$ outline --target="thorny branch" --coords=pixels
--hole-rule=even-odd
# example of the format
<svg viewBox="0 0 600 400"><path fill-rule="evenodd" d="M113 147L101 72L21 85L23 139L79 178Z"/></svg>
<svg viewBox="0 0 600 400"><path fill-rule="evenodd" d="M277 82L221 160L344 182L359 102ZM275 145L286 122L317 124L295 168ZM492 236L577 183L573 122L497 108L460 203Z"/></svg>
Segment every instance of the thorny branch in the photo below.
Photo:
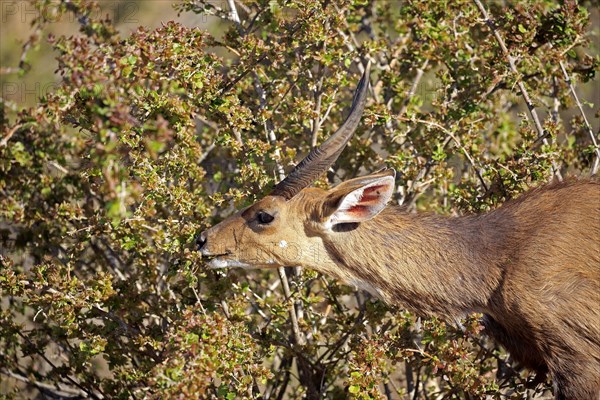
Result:
<svg viewBox="0 0 600 400"><path fill-rule="evenodd" d="M581 114L593 144L596 157L592 167L592 175L596 174L600 166L600 148L597 141L596 137L586 116L571 79L562 61L559 61L559 64L564 76L565 80L569 87L571 93L576 103Z"/></svg>
<svg viewBox="0 0 600 400"><path fill-rule="evenodd" d="M485 20L486 25L490 28L503 53L508 60L511 71L517 76L520 75L516 66L515 59L510 53L502 37L496 27L494 22L488 14L486 9L480 0L473 0L476 5L479 9ZM533 121L539 138L543 138L542 141L546 146L548 143L543 127L538 116L534 105L525 86L523 79L518 79L517 84ZM554 175L560 180L563 180L559 169L554 160L552 163Z"/></svg>
<svg viewBox="0 0 600 400"><path fill-rule="evenodd" d="M84 397L88 397L88 393L82 390L64 387L58 387L58 383L53 385L44 383L28 377L21 371L16 372L2 369L0 373L9 377L25 383L34 387L44 394L61 399L78 399Z"/></svg>

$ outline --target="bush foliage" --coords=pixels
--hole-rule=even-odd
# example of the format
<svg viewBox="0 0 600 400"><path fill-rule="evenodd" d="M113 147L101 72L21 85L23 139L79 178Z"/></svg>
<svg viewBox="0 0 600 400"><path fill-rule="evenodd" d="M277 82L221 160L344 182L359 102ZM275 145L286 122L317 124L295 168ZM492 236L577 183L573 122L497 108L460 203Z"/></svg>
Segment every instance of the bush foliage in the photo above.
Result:
<svg viewBox="0 0 600 400"><path fill-rule="evenodd" d="M15 111L4 98L0 147L0 369L2 398L206 398L469 398L541 398L550 394L550 383L512 364L508 355L483 335L476 315L460 322L414 316L376 301L364 293L309 271L216 271L207 269L193 245L196 234L267 193L279 179L278 166L286 170L342 123L360 73L358 63L373 60L372 90L361 127L331 172L315 183L322 187L387 166L399 171L394 200L413 209L450 214L487 210L555 175L588 174L596 159L592 132L579 112L569 87L592 80L599 64L589 27L591 5L541 0L481 4L491 18L487 22L477 1L243 1L233 13L226 2L187 0L177 5L181 13L210 14L225 27L220 35L170 22L155 30L141 28L123 37L110 20L95 17L95 4L73 0L54 5L55 12L75 15L82 29L75 36L43 36L49 22L42 12L33 24L39 40L48 41L56 51L61 84L32 108ZM528 97L540 123L537 128L524 96ZM39 0L32 3L42 10L50 2Z"/></svg>

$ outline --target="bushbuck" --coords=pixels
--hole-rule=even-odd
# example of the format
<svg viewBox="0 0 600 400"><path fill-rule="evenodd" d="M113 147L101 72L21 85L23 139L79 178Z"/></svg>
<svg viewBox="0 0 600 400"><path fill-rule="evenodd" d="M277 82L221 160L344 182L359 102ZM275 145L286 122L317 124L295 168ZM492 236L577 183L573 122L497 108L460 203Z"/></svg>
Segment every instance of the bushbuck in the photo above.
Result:
<svg viewBox="0 0 600 400"><path fill-rule="evenodd" d="M600 180L590 178L550 184L530 191L494 210L483 214L458 217L413 214L396 205L386 206L394 191L395 171L390 169L346 181L329 190L307 187L334 163L359 123L365 105L369 83L368 64L357 88L349 115L341 127L319 147L313 149L269 195L202 233L196 240L202 255L210 258L209 267L272 268L282 266L304 266L367 290L390 305L405 307L419 314L454 319L475 312L484 314L483 323L488 333L507 349L515 360L541 374L550 373L553 379L556 399L598 400L600 392Z"/></svg>

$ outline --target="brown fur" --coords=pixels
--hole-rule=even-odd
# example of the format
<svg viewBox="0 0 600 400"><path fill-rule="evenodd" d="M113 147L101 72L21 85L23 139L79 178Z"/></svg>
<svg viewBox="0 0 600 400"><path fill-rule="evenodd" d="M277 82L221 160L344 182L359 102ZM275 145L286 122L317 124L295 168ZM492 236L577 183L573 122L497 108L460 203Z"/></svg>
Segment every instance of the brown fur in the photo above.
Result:
<svg viewBox="0 0 600 400"><path fill-rule="evenodd" d="M342 224L330 230L323 228L323 221L337 205L337 198L360 186L367 176L348 181L329 191L307 188L289 201L269 196L202 234L207 241L202 252L207 255L227 254L221 258L261 267L300 265L309 267L370 290L390 304L406 307L421 314L434 314L453 319L472 312L483 312L486 329L522 364L541 373L549 372L554 379L557 399L598 400L600 392L600 185L596 179L553 184L534 190L487 214L450 218L433 215L408 214L399 207L389 206L373 218L362 223ZM263 227L252 219L261 209L277 216L271 225Z"/></svg>

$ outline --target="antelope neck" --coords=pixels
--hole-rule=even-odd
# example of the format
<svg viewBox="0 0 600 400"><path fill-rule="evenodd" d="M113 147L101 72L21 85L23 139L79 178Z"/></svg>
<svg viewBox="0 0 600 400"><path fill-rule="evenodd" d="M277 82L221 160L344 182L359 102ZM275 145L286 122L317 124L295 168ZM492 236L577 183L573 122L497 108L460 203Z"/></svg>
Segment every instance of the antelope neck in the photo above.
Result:
<svg viewBox="0 0 600 400"><path fill-rule="evenodd" d="M448 316L460 317L470 312L486 312L486 305L502 278L503 253L501 235L497 234L501 227L495 225L500 222L490 214L477 216L449 217L434 215L414 215L403 212L399 207L389 207L380 214L352 230L332 233L325 243L329 256L355 282L348 282L367 289L389 303L404 306L422 314L442 314Z"/></svg>

